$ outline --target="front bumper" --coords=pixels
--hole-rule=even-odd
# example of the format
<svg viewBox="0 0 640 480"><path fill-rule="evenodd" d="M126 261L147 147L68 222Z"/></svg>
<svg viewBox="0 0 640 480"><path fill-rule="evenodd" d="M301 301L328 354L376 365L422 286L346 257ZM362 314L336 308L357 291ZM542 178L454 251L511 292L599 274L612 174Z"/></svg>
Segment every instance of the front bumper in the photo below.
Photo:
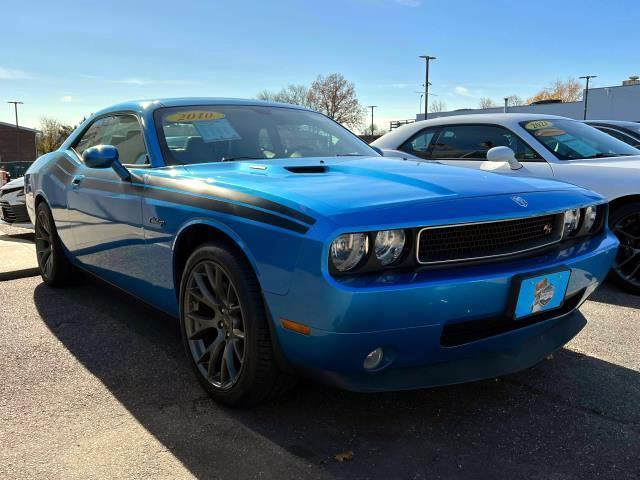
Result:
<svg viewBox="0 0 640 480"><path fill-rule="evenodd" d="M25 202L11 202L4 199L0 199L0 220L10 224L15 224L30 223L30 221L26 207Z"/></svg>
<svg viewBox="0 0 640 480"><path fill-rule="evenodd" d="M302 271L287 295L264 294L273 321L275 337L287 361L317 377L348 390L363 391L399 390L466 382L502 375L529 367L564 345L584 327L586 320L575 310L597 287L607 274L616 254L618 243L614 235L608 232L598 237L543 253L538 256L486 264L437 270L427 269L411 274L395 274L340 283L328 278L313 278ZM571 275L563 308L523 322L509 319L506 315L513 277L519 274L531 274L558 267L570 268ZM385 355L380 367L371 373L363 368L364 357L377 347L383 347ZM310 335L302 335L283 328L280 320L284 318L311 326Z"/></svg>

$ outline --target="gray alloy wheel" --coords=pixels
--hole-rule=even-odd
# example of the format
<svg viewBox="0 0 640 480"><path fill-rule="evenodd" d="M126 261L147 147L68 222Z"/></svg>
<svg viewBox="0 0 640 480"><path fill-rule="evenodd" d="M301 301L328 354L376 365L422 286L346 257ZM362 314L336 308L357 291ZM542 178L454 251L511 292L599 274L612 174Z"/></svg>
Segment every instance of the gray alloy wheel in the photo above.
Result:
<svg viewBox="0 0 640 480"><path fill-rule="evenodd" d="M49 208L46 203L42 202L36 207L35 238L36 254L41 276L44 282L48 285L54 287L64 286L70 279L73 269L64 251L58 235L53 217Z"/></svg>
<svg viewBox="0 0 640 480"><path fill-rule="evenodd" d="M625 206L611 215L611 228L620 241L620 247L612 269L614 281L630 292L640 295L640 202Z"/></svg>
<svg viewBox="0 0 640 480"><path fill-rule="evenodd" d="M52 225L45 209L38 209L37 218L35 226L35 242L38 264L40 268L42 275L47 277L51 277L53 270L54 255L53 248Z"/></svg>
<svg viewBox="0 0 640 480"><path fill-rule="evenodd" d="M244 316L236 289L228 274L221 265L209 260L203 260L193 269L187 281L186 299L184 310L186 335L191 353L201 374L217 389L229 389L236 383L242 371L244 358L245 336Z"/></svg>
<svg viewBox="0 0 640 480"><path fill-rule="evenodd" d="M230 244L210 242L200 245L191 254L186 263L180 286L180 323L184 346L197 377L203 387L215 400L230 406L241 406L254 405L274 399L283 393L294 384L293 378L282 371L276 360L269 322L260 285L251 266L240 250Z"/></svg>

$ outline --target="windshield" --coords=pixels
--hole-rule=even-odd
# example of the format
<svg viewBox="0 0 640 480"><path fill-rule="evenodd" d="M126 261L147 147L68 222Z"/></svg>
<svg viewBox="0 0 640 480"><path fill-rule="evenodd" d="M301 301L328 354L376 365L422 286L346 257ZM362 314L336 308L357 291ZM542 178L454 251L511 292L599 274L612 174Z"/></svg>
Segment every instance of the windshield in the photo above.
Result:
<svg viewBox="0 0 640 480"><path fill-rule="evenodd" d="M337 123L318 113L290 108L262 106L239 106L235 105L213 106L176 107L159 109L156 114L159 135L164 138L166 164L189 164L241 160L265 160L282 158L324 157L328 156L379 155L357 137Z"/></svg>
<svg viewBox="0 0 640 480"><path fill-rule="evenodd" d="M538 140L560 160L568 160L612 157L630 155L640 155L640 151L621 141L586 124L572 120L558 119L544 120L523 121L520 125Z"/></svg>

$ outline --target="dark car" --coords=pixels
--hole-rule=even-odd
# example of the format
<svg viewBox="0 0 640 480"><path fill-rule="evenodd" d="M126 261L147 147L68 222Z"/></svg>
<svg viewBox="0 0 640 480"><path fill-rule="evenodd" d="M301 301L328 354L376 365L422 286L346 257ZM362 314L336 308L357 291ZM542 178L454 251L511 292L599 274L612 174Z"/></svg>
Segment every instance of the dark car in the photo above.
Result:
<svg viewBox="0 0 640 480"><path fill-rule="evenodd" d="M640 123L628 121L602 120L591 120L584 122L632 146L636 148L640 148Z"/></svg>
<svg viewBox="0 0 640 480"><path fill-rule="evenodd" d="M0 188L0 219L7 223L14 224L31 224L26 207L24 189L24 177L20 177L6 184Z"/></svg>

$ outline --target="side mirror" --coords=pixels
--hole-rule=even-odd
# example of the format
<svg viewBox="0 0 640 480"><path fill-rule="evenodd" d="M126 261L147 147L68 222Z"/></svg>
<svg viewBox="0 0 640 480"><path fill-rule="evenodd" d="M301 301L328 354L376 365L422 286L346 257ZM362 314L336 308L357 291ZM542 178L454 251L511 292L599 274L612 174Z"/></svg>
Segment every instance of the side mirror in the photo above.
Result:
<svg viewBox="0 0 640 480"><path fill-rule="evenodd" d="M375 151L381 156L384 156L384 154L383 150L378 147L370 145L369 144L370 148L371 148Z"/></svg>
<svg viewBox="0 0 640 480"><path fill-rule="evenodd" d="M130 180L131 176L130 172L119 162L119 154L117 148L111 145L98 145L89 148L84 151L82 156L86 166L90 168L103 169L112 168L121 179L126 181Z"/></svg>
<svg viewBox="0 0 640 480"><path fill-rule="evenodd" d="M515 153L511 148L503 146L491 148L487 153L487 161L493 162L508 163L512 170L517 170L523 168L523 166L515 157Z"/></svg>

